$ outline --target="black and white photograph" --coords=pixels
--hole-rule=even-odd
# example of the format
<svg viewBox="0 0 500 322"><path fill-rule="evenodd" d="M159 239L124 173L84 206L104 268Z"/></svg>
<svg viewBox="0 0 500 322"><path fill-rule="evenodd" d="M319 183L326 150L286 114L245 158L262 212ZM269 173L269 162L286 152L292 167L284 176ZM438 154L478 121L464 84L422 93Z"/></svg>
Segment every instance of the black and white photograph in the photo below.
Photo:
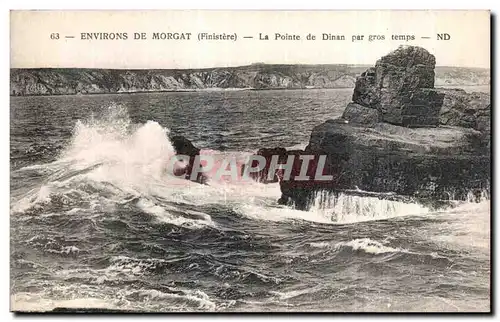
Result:
<svg viewBox="0 0 500 322"><path fill-rule="evenodd" d="M313 11L184 11L11 11L10 124L10 308L11 312L110 313L237 312L430 312L491 312L491 132L490 11Z"/></svg>

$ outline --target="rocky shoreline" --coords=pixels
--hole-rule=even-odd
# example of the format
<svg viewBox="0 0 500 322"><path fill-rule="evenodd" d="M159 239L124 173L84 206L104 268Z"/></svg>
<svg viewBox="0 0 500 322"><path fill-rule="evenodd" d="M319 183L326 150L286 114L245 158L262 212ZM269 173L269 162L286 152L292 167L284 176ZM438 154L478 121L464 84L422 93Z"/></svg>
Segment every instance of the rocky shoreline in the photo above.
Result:
<svg viewBox="0 0 500 322"><path fill-rule="evenodd" d="M456 199L461 200L467 199L471 191L478 193L489 188L491 172L490 155L490 118L491 108L489 95L482 93L467 93L461 90L440 90L434 88L434 77L435 57L423 48L409 46L400 48L378 60L374 68L370 68L357 79L352 102L346 108L341 118L327 121L314 128L305 152L314 155L327 155L327 169L341 177L328 187L311 184L305 187L300 182L292 180L281 182L282 199L284 203L296 205L299 209L308 209L317 190L336 191L340 189L356 189L384 193L391 192L401 195L430 200Z"/></svg>
<svg viewBox="0 0 500 322"><path fill-rule="evenodd" d="M337 193L341 191L368 191L382 198L394 194L408 200L423 200L427 203L437 205L444 200L462 200L489 190L491 174L491 123L490 95L483 93L470 93L457 89L435 89L435 57L422 47L403 46L378 60L374 67L369 68L357 78L352 100L346 107L342 117L328 120L313 129L307 147L303 150L289 150L279 147L261 149L256 153L269 161L273 155L279 155L279 163L286 163L288 156L295 155L290 180L281 180L276 176L268 178L269 167L255 174L254 179L264 183L280 181L282 196L278 202L303 210L308 210L318 192ZM299 155L313 155L316 161L320 156L327 156L323 174L332 176L334 180L324 181L297 179L303 162ZM316 172L319 162L309 162L307 174Z"/></svg>

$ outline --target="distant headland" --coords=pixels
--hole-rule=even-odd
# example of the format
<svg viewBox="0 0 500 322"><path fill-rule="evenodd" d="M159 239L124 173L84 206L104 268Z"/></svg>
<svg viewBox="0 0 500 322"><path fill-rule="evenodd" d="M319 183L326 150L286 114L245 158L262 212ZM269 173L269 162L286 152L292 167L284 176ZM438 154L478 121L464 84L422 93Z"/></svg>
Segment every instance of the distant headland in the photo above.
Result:
<svg viewBox="0 0 500 322"><path fill-rule="evenodd" d="M148 92L192 91L218 89L254 89L258 90L277 89L348 88L354 88L357 77L368 67L364 65L342 65L338 64L318 65L293 65L256 63L247 66L199 69L150 69L146 70L132 69L93 69L59 68L10 69L10 96L50 95L95 94ZM486 85L490 84L490 70L479 68L451 67L438 67L436 69L435 86L463 86Z"/></svg>

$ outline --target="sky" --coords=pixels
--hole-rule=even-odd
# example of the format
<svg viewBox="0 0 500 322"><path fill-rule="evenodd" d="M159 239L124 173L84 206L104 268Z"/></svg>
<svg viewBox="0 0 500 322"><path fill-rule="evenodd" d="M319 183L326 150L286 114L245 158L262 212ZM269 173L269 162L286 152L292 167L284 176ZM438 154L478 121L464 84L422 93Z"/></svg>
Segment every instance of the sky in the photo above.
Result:
<svg viewBox="0 0 500 322"><path fill-rule="evenodd" d="M255 63L304 64L352 64L373 65L377 59L402 45L422 46L435 55L437 66L481 67L490 68L490 11L244 11L207 11L185 10L181 11L11 11L11 68L108 68L141 69L200 68L238 66ZM82 33L127 33L128 40L96 40L82 39ZM170 40L152 39L153 33L185 33L191 33L190 40ZM238 40L197 40L198 34L204 32L211 34L224 34L236 36ZM344 35L345 40L321 40L323 34ZM275 40L276 33L293 37L300 36L301 40ZM450 34L450 40L437 40L437 34ZM145 33L146 39L134 39L134 33ZM308 34L317 36L315 40L306 39ZM260 41L266 35L271 39ZM401 36L392 40L393 35Z"/></svg>

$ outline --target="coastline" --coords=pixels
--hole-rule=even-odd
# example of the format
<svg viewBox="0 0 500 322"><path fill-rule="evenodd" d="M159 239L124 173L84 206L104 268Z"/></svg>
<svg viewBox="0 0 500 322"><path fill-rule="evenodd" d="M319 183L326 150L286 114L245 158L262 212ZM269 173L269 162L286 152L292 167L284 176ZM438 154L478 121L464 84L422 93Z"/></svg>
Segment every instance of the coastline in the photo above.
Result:
<svg viewBox="0 0 500 322"><path fill-rule="evenodd" d="M351 89L354 87L320 88L322 87L313 88L307 87L309 88L215 88L193 89L169 89L161 90L139 91L131 91L111 92L89 93L75 93L77 94L69 93L41 94L11 95L9 97L39 97L62 96L82 96L105 95L133 94L146 94L169 93L182 93L205 92L232 92L255 91L278 91L309 90L332 90L347 89Z"/></svg>
<svg viewBox="0 0 500 322"><path fill-rule="evenodd" d="M28 69L10 68L10 96L33 96L78 95L132 93L221 91L270 90L323 89L354 88L357 80L367 67L344 65L277 65L258 64L254 65L228 68L215 68L194 70L190 69L182 70L134 70L55 68ZM464 86L487 85L491 82L490 70L485 69L454 67L436 67L435 81L437 86Z"/></svg>
<svg viewBox="0 0 500 322"><path fill-rule="evenodd" d="M274 88L214 88L192 89L172 89L141 91L121 91L111 92L89 93L70 93L36 94L14 95L9 95L9 97L39 97L62 96L82 96L105 95L134 94L147 94L170 93L182 93L205 92L231 92L254 91L282 91L305 90L331 90L352 89L355 87L334 87L336 88L318 87L290 88L283 87L278 87ZM484 84L464 85L460 84L450 85L441 85L439 84L435 87L444 89L457 88L461 88L466 89L480 87L491 87L491 84Z"/></svg>

